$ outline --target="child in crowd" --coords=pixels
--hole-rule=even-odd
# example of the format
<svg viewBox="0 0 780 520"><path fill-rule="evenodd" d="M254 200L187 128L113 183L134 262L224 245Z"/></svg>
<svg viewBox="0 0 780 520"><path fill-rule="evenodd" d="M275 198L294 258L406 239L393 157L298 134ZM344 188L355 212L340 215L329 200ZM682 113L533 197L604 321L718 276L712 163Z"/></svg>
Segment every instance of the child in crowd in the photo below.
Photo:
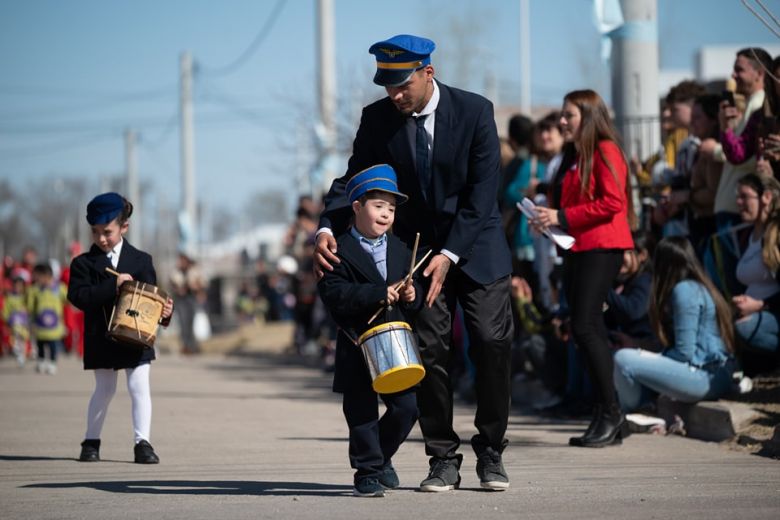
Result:
<svg viewBox="0 0 780 520"><path fill-rule="evenodd" d="M405 202L408 197L398 192L395 170L382 163L354 175L345 186L354 214L354 226L337 238L339 263L319 281L320 296L340 328L336 350L334 391L343 393L343 410L349 429L349 455L351 466L354 470L354 495L363 497L384 496L384 490L399 487L399 480L390 460L415 424L418 414L414 388L393 394L379 394L388 409L380 420L378 414L377 399L367 367L356 339L371 327L390 321L409 321L409 314L422 303L412 282L396 290L393 285L405 275L411 260L410 252L399 239L388 233L393 223L396 205ZM369 317L382 305L392 305L372 325L368 324Z"/></svg>
<svg viewBox="0 0 780 520"><path fill-rule="evenodd" d="M85 313L84 370L94 370L95 389L88 406L87 429L79 460L86 462L99 461L100 436L109 405L116 389L118 369L126 369L128 390L132 401L132 414L134 433L134 462L144 464L154 464L160 461L149 442L152 410L149 382L150 364L155 357L154 349L114 341L106 336L117 292L124 282L135 280L156 285L156 275L151 256L135 248L123 238L129 227L129 220L133 210L132 204L117 193L104 193L94 198L87 206L87 220L91 227L93 245L89 251L72 259L68 299ZM173 311L173 302L169 298L163 308L161 323L167 327ZM120 272L118 276L110 275L107 268Z"/></svg>
<svg viewBox="0 0 780 520"><path fill-rule="evenodd" d="M33 269L33 282L27 294L28 308L33 321L32 328L32 335L37 344L38 358L36 369L39 373L56 374L57 368L56 364L58 352L61 348L65 331L63 319L63 310L66 300L66 289L64 285L54 280L52 267L47 264L36 264ZM49 355L49 361L45 360L47 350Z"/></svg>
<svg viewBox="0 0 780 520"><path fill-rule="evenodd" d="M2 316L4 322L8 328L9 336L9 342L12 348L12 351L20 367L24 366L26 358L26 354L27 344L29 340L29 315L27 307L26 294L26 284L23 278L19 276L13 277L10 291L5 296Z"/></svg>

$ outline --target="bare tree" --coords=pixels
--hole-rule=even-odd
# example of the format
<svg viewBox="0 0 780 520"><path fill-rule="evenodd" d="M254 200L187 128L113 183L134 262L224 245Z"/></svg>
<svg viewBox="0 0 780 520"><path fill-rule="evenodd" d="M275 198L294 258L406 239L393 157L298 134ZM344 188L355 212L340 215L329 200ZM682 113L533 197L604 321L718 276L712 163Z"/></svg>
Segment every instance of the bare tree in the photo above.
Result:
<svg viewBox="0 0 780 520"><path fill-rule="evenodd" d="M289 220L287 196L283 191L279 190L258 191L249 199L244 212L248 225L253 227L257 225L271 223L283 223Z"/></svg>
<svg viewBox="0 0 780 520"><path fill-rule="evenodd" d="M25 241L25 235L24 228L20 212L20 205L18 196L8 180L4 179L0 179L0 256L11 255L16 255L20 253Z"/></svg>
<svg viewBox="0 0 780 520"><path fill-rule="evenodd" d="M29 195L26 199L32 202L28 207L29 221L29 235L33 238L37 248L43 256L62 259L66 258L68 243L78 236L77 226L82 225L80 221L76 219L76 215L83 213L81 206L87 183L84 179L76 178L57 178L34 182L29 188Z"/></svg>

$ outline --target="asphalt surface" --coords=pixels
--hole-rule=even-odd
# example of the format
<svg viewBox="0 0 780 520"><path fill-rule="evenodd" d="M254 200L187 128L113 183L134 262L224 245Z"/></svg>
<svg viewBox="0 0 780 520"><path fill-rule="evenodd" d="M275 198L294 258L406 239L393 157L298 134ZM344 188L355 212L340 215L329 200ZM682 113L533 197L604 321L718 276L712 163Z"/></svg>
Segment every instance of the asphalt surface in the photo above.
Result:
<svg viewBox="0 0 780 520"><path fill-rule="evenodd" d="M417 492L416 487L427 474L427 460L417 427L394 459L402 485L383 498L352 498L352 472L347 459L347 434L338 396L330 392L330 375L277 355L256 352L233 355L210 355L193 357L161 356L152 366L153 423L151 441L162 461L156 466L133 464L130 406L123 373L102 434L101 463L77 462L94 377L75 358L62 358L57 376L38 375L31 365L20 370L10 358L0 358L0 519L182 519L334 518L345 519L466 518L639 518L780 519L780 462L729 450L726 446L673 436L632 435L621 447L590 449L568 447L567 438L584 430L585 423L553 421L513 413L508 432L510 445L503 457L512 484L508 492L482 492L474 468L475 460L467 441L474 432L472 407L457 406L456 428L465 440L461 490L435 494Z"/></svg>

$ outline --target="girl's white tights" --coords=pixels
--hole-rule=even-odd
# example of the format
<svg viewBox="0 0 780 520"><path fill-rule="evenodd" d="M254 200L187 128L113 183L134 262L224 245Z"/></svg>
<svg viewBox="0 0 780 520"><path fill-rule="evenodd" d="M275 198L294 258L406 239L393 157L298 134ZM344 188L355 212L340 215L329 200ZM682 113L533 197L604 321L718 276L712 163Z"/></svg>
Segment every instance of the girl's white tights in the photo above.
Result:
<svg viewBox="0 0 780 520"><path fill-rule="evenodd" d="M149 440L150 434L152 409L149 379L151 365L147 363L131 369L125 369L127 377L127 387L132 401L132 414L134 433L134 443L144 440ZM89 402L87 424L86 439L99 439L108 409L110 403L116 391L118 372L112 369L94 369L95 379L95 390Z"/></svg>

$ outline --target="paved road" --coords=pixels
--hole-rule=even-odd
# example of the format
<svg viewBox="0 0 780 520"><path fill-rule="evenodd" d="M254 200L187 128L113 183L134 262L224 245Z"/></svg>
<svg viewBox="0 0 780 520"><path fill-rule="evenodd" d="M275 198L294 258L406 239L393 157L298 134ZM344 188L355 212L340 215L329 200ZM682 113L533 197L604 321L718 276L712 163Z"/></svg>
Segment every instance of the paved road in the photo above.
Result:
<svg viewBox="0 0 780 520"><path fill-rule="evenodd" d="M414 490L428 469L418 429L394 459L403 487L380 499L351 498L351 473L347 458L346 432L338 398L329 391L329 377L316 370L290 364L275 356L250 354L188 358L164 356L152 366L152 389L154 409L152 441L162 461L158 466L133 465L130 408L123 374L103 432L102 463L86 464L75 461L83 433L85 409L92 389L92 378L74 359L63 359L57 376L36 375L29 367L20 372L8 358L0 359L0 519L86 519L129 518L150 519L337 518L341 519L472 518L690 518L725 519L780 518L780 462L728 450L722 446L678 437L632 436L622 447L597 450L571 448L566 445L567 436L584 428L582 423L547 423L528 416L512 415L505 463L511 479L511 490L501 493L480 492L472 454L466 450L461 491L427 495ZM473 434L473 411L463 406L456 411L458 430L466 440Z"/></svg>

